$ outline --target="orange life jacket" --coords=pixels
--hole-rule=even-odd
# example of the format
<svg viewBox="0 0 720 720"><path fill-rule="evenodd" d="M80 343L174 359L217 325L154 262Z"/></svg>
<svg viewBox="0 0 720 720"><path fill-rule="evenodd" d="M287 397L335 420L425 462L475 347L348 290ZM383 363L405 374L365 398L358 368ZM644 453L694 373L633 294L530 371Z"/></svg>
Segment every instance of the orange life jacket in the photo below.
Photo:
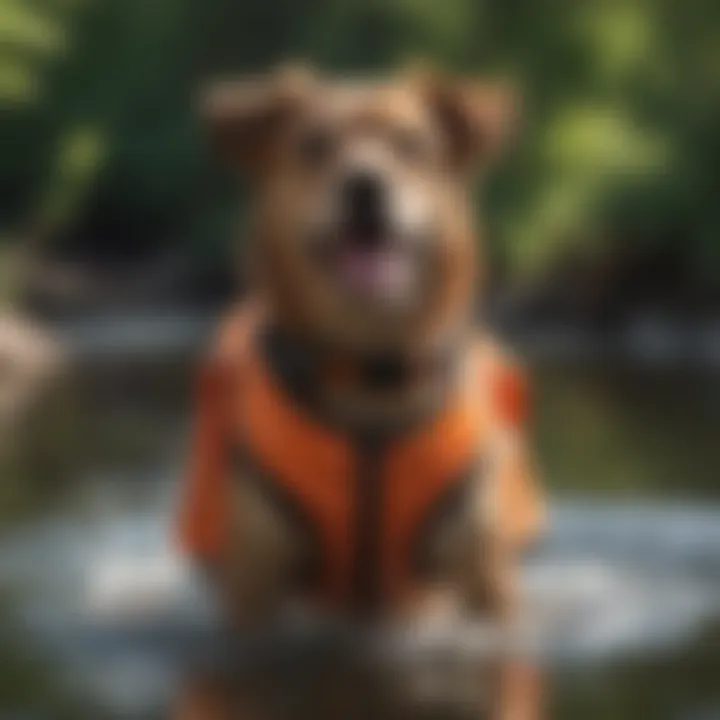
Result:
<svg viewBox="0 0 720 720"><path fill-rule="evenodd" d="M180 518L180 540L190 553L211 560L220 556L225 545L231 541L232 505L228 500L232 455L239 448L250 461L314 537L321 563L317 586L323 597L343 605L362 601L383 602L408 595L418 577L417 557L425 530L449 499L456 496L478 461L478 452L492 422L518 423L524 400L516 372L498 362L491 372L488 363L477 362L477 372L490 381L490 393L457 394L438 412L422 424L383 441L359 437L316 418L287 396L253 341L253 322L236 322L224 344L232 350L216 357L203 370L200 387L200 406L187 491ZM501 520L521 540L535 532L539 521L539 502L526 462L521 457L515 469L503 480Z"/></svg>

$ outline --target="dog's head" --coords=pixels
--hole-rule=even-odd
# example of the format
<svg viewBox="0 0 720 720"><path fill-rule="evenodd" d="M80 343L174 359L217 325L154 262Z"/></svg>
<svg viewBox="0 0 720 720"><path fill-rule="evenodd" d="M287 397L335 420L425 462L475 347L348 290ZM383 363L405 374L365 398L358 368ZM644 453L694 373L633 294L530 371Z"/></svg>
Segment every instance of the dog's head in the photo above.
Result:
<svg viewBox="0 0 720 720"><path fill-rule="evenodd" d="M363 349L431 341L469 306L476 269L473 221L475 213L468 190L473 172L495 157L510 124L511 96L505 90L475 82L415 73L382 82L327 81L294 68L264 79L220 83L210 88L203 101L218 152L249 176L257 194L253 206L253 247L261 286L276 311L288 322L317 338Z"/></svg>

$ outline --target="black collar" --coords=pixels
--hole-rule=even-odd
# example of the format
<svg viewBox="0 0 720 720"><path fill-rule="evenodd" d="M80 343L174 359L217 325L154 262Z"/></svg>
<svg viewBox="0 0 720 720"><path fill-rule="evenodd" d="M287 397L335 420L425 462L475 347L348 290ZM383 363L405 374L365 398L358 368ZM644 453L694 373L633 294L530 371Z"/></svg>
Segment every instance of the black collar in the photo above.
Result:
<svg viewBox="0 0 720 720"><path fill-rule="evenodd" d="M270 371L281 387L305 409L336 426L348 424L336 418L329 418L326 412L320 410L319 389L332 372L347 373L355 385L379 396L400 392L418 377L419 373L443 373L449 377L453 361L457 350L456 346L417 361L412 360L397 352L380 352L363 356L352 355L321 344L315 344L299 339L276 325L270 325L261 329L258 338L260 351Z"/></svg>

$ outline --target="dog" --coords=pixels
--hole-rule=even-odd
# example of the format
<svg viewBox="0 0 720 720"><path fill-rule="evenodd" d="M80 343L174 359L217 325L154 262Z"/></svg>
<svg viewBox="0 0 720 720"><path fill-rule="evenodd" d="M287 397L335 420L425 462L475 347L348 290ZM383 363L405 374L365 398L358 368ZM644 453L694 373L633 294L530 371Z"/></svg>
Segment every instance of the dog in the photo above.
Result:
<svg viewBox="0 0 720 720"><path fill-rule="evenodd" d="M293 66L264 77L215 83L203 96L202 107L212 145L225 162L248 179L253 192L245 264L252 276L250 297L228 313L200 373L198 408L187 483L179 519L179 536L184 549L209 572L233 623L246 629L274 621L290 601L355 618L418 618L451 609L459 616L511 618L518 602L514 573L518 552L541 531L544 507L522 427L526 392L518 365L485 330L474 326L475 295L484 273L472 190L472 180L495 164L516 123L516 98L507 89L478 81L415 71L376 81L332 80Z"/></svg>

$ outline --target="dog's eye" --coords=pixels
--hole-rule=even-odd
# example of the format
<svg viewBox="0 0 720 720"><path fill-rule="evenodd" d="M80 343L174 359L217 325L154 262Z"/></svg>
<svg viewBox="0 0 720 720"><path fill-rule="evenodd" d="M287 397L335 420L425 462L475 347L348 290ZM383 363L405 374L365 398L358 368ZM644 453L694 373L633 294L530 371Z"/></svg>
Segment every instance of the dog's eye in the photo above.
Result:
<svg viewBox="0 0 720 720"><path fill-rule="evenodd" d="M335 139L330 132L324 129L317 128L307 132L300 137L298 143L298 154L302 162L309 166L315 167L325 162L331 155L333 151L335 143Z"/></svg>
<svg viewBox="0 0 720 720"><path fill-rule="evenodd" d="M393 142L396 153L405 160L416 161L424 159L427 155L429 151L426 139L421 133L408 130L396 132Z"/></svg>

